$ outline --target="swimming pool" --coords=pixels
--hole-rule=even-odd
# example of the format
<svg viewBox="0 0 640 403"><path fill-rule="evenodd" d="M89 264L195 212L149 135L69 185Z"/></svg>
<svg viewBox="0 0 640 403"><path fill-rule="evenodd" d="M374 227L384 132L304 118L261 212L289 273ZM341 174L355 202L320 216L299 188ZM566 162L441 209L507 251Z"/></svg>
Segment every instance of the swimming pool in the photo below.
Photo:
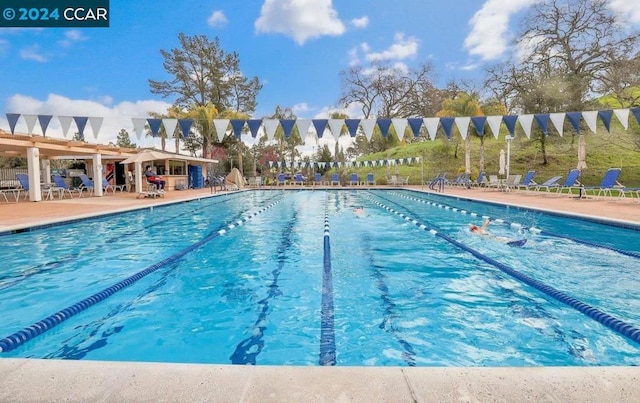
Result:
<svg viewBox="0 0 640 403"><path fill-rule="evenodd" d="M464 200L396 190L351 191L347 190L267 190L236 193L0 237L3 250L11 250L0 273L0 335L1 357L19 357L277 365L458 366L639 365L640 357L634 331L640 324L637 301L640 233L636 230ZM481 223L483 214L498 220L489 227L494 235L528 239L524 247L516 248L468 233L468 222ZM353 207L363 205L365 216L354 214Z"/></svg>

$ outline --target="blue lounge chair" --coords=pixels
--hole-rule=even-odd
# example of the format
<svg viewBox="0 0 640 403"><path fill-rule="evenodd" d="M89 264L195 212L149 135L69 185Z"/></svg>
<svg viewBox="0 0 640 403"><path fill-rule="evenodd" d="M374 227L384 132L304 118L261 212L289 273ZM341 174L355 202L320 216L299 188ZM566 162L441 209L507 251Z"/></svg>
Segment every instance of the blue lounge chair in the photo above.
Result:
<svg viewBox="0 0 640 403"><path fill-rule="evenodd" d="M340 183L340 179L339 175L340 174L334 173L331 178L331 185L334 186L334 185L338 186L342 183Z"/></svg>
<svg viewBox="0 0 640 403"><path fill-rule="evenodd" d="M359 179L357 174L356 173L352 173L350 177L349 185L359 185Z"/></svg>
<svg viewBox="0 0 640 403"><path fill-rule="evenodd" d="M279 173L277 177L277 185L280 186L280 185L285 186L286 184L286 178L284 173Z"/></svg>
<svg viewBox="0 0 640 403"><path fill-rule="evenodd" d="M560 186L559 180L563 177L561 176L554 176L549 179L541 184L536 185L534 189L534 190L538 192L544 189L548 194L549 192L552 187L556 187Z"/></svg>
<svg viewBox="0 0 640 403"><path fill-rule="evenodd" d="M111 184L107 179L103 177L102 180L103 191L106 193L110 188L114 194L117 190L121 190L119 191L124 192L125 185L123 185Z"/></svg>
<svg viewBox="0 0 640 403"><path fill-rule="evenodd" d="M598 198L601 196L613 196L612 191L618 191L618 197L620 198L624 197L624 186L618 182L618 178L621 172L621 168L609 168L606 172L599 186L584 187L585 195L588 195L589 191L593 191L596 198Z"/></svg>
<svg viewBox="0 0 640 403"><path fill-rule="evenodd" d="M517 186L517 190L519 190L523 188L527 191L531 188L536 188L534 187L538 185L533 179L535 175L535 171L533 170L529 170L523 179L523 180L521 184Z"/></svg>
<svg viewBox="0 0 640 403"><path fill-rule="evenodd" d="M304 179L305 179L301 173L297 173L299 174L295 174L294 179L294 185L300 185L300 186L304 185Z"/></svg>
<svg viewBox="0 0 640 403"><path fill-rule="evenodd" d="M366 179L366 183L367 185L371 185L375 186L376 182L373 173L367 173Z"/></svg>
<svg viewBox="0 0 640 403"><path fill-rule="evenodd" d="M322 176L320 173L315 173L314 176L313 185L323 185Z"/></svg>
<svg viewBox="0 0 640 403"><path fill-rule="evenodd" d="M481 171L479 175L475 182L471 182L471 186L482 187L482 186L486 186L486 182L485 180L486 176L484 171Z"/></svg>
<svg viewBox="0 0 640 403"><path fill-rule="evenodd" d="M16 174L16 178L21 186L17 189L18 191L18 200L21 192L25 195L24 199L26 200L28 196L29 190L29 178L27 174Z"/></svg>
<svg viewBox="0 0 640 403"><path fill-rule="evenodd" d="M62 198L65 194L69 194L70 198L73 198L73 193L77 193L79 197L82 197L83 193L81 189L77 188L71 188L62 177L58 174L53 174L52 177L53 182L58 189Z"/></svg>
<svg viewBox="0 0 640 403"><path fill-rule="evenodd" d="M93 194L94 190L94 184L92 180L88 178L89 177L85 174L81 174L78 176L82 183L80 187L81 191L83 191L87 190L90 196Z"/></svg>
<svg viewBox="0 0 640 403"><path fill-rule="evenodd" d="M447 182L446 184L452 186L458 186L461 182L463 178L464 173L459 173L456 178L452 181L451 182Z"/></svg>
<svg viewBox="0 0 640 403"><path fill-rule="evenodd" d="M569 172L563 184L560 185L553 188L557 194L562 194L566 188L568 190L568 194L572 194L572 189L581 187L581 185L578 179L579 179L581 172L579 169L573 169L569 171Z"/></svg>

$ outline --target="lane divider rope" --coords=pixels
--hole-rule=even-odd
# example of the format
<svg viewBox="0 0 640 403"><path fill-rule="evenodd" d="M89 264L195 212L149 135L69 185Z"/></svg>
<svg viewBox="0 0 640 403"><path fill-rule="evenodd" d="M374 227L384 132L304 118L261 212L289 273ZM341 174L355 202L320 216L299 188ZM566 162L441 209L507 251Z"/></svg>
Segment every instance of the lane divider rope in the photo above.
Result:
<svg viewBox="0 0 640 403"><path fill-rule="evenodd" d="M585 315L609 328L619 334L639 344L640 344L640 328L634 326L616 318L598 309L576 299L556 289L526 275L514 269L467 246L443 233L439 232L416 220L372 198L367 198L373 203L391 213L400 217L437 237L438 237L471 254L475 257L497 268L507 274L535 288L549 296L577 310Z"/></svg>
<svg viewBox="0 0 640 403"><path fill-rule="evenodd" d="M501 218L492 218L486 215L482 215L452 206L447 204L435 202L395 192L387 192L390 194L403 198L415 201L448 211L457 212L463 215L469 214L467 215L474 217L479 216L483 218L488 218L492 220L492 222L503 224L511 227L515 229L521 229L536 234L570 240L576 243L588 246L595 247L612 251L619 253L623 255L635 258L640 259L640 252L629 251L598 243L579 239L549 231L534 227L528 227L522 224L514 222L510 222Z"/></svg>
<svg viewBox="0 0 640 403"><path fill-rule="evenodd" d="M223 235L234 228L243 224L280 203L282 198L252 213L245 215L240 214L240 218L216 231L211 232L205 238L175 254L109 287L47 317L0 340L0 353L10 351L49 330L77 314L102 301L119 291L133 284L139 280L161 268L170 264L219 236Z"/></svg>
<svg viewBox="0 0 640 403"><path fill-rule="evenodd" d="M335 330L334 323L334 307L331 259L330 236L330 226L328 200L325 200L325 209L323 235L323 266L322 289L321 314L321 327L320 344L319 365L324 366L334 366L336 362Z"/></svg>

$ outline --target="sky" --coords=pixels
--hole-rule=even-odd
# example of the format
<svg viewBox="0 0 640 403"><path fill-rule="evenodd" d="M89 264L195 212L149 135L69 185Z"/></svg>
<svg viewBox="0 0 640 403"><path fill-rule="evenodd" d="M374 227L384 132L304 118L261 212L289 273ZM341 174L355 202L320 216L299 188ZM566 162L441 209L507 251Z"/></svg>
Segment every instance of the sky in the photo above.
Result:
<svg viewBox="0 0 640 403"><path fill-rule="evenodd" d="M88 125L85 131L86 141L103 144L115 141L117 133L123 128L131 134L132 140L141 146L158 146L157 140L135 139L131 117L147 117L149 112L164 113L174 100L150 93L148 80L167 80L171 78L165 71L160 51L178 47L178 34L218 37L225 52L238 52L243 75L250 77L257 76L263 84L254 118L270 116L277 106L291 108L298 118L322 118L341 107L337 103L341 95L340 72L358 64L366 68L373 62L382 61L403 69L410 69L428 61L433 65L437 85L444 86L449 80L466 80L481 85L484 67L501 61L508 56L521 19L532 4L542 0L245 0L241 1L203 0L110 0L110 28L0 28L0 129L10 131L5 113L105 117L97 138ZM640 0L606 0L612 9L625 15L630 23L640 23ZM53 118L46 136L63 137L58 120ZM27 133L26 123L21 118L15 131ZM349 117L358 118L358 110L346 110Z"/></svg>

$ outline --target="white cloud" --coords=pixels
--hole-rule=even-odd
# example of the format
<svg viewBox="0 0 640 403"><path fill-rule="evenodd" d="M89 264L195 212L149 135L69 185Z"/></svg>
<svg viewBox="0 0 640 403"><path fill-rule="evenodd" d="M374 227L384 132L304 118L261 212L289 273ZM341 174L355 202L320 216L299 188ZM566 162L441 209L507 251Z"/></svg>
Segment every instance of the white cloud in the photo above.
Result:
<svg viewBox="0 0 640 403"><path fill-rule="evenodd" d="M65 35L65 39L58 41L58 44L64 47L70 47L73 43L87 40L88 38L79 30L70 30L65 32L64 37Z"/></svg>
<svg viewBox="0 0 640 403"><path fill-rule="evenodd" d="M119 131L124 128L129 132L132 141L140 146L149 147L160 147L159 139L144 139L138 140L135 135L131 118L138 117L147 117L150 112L165 113L171 105L167 102L152 100L125 101L112 106L107 105L113 100L108 95L100 99L108 104L90 100L71 99L61 95L49 94L46 100L41 100L25 95L16 94L10 97L5 105L8 113L33 114L46 114L54 116L46 132L47 137L65 138L57 116L71 116L104 117L103 123L96 139L90 125L88 123L84 132L86 141L99 144L115 143ZM27 128L23 118L19 118L16 128L17 133L27 133ZM4 114L0 120L0 126L8 131L9 127ZM73 122L67 137L69 139L78 130ZM40 127L36 124L35 134L41 134ZM167 146L172 146L173 142L168 140Z"/></svg>
<svg viewBox="0 0 640 403"><path fill-rule="evenodd" d="M394 43L389 48L381 52L375 53L368 53L365 58L370 62L392 60L401 60L416 55L418 48L418 41L415 37L404 38L404 34L399 33L394 36Z"/></svg>
<svg viewBox="0 0 640 403"><path fill-rule="evenodd" d="M350 21L350 25L358 29L366 28L369 24L369 19L366 15L362 17L353 19Z"/></svg>
<svg viewBox="0 0 640 403"><path fill-rule="evenodd" d="M20 58L27 60L31 60L43 63L48 61L47 57L41 54L41 50L39 45L34 45L27 47L20 49Z"/></svg>
<svg viewBox="0 0 640 403"><path fill-rule="evenodd" d="M292 112L296 115L304 114L310 110L309 105L306 103L298 103L292 107Z"/></svg>
<svg viewBox="0 0 640 403"><path fill-rule="evenodd" d="M609 0L609 6L612 10L614 12L618 14L625 20L631 23L640 23L640 0Z"/></svg>
<svg viewBox="0 0 640 403"><path fill-rule="evenodd" d="M261 14L254 24L257 33L279 33L293 38L298 44L302 45L309 39L316 38L327 35L335 36L342 35L345 31L345 27L332 5L332 0L265 0L261 10Z"/></svg>
<svg viewBox="0 0 640 403"><path fill-rule="evenodd" d="M471 31L464 41L464 47L469 50L470 55L476 55L485 60L492 60L500 57L507 50L507 35L510 19L512 15L542 0L487 0L479 11L477 11L469 23L472 27Z"/></svg>
<svg viewBox="0 0 640 403"><path fill-rule="evenodd" d="M222 11L220 10L215 10L207 20L207 24L211 27L219 27L224 26L228 22L226 17Z"/></svg>

